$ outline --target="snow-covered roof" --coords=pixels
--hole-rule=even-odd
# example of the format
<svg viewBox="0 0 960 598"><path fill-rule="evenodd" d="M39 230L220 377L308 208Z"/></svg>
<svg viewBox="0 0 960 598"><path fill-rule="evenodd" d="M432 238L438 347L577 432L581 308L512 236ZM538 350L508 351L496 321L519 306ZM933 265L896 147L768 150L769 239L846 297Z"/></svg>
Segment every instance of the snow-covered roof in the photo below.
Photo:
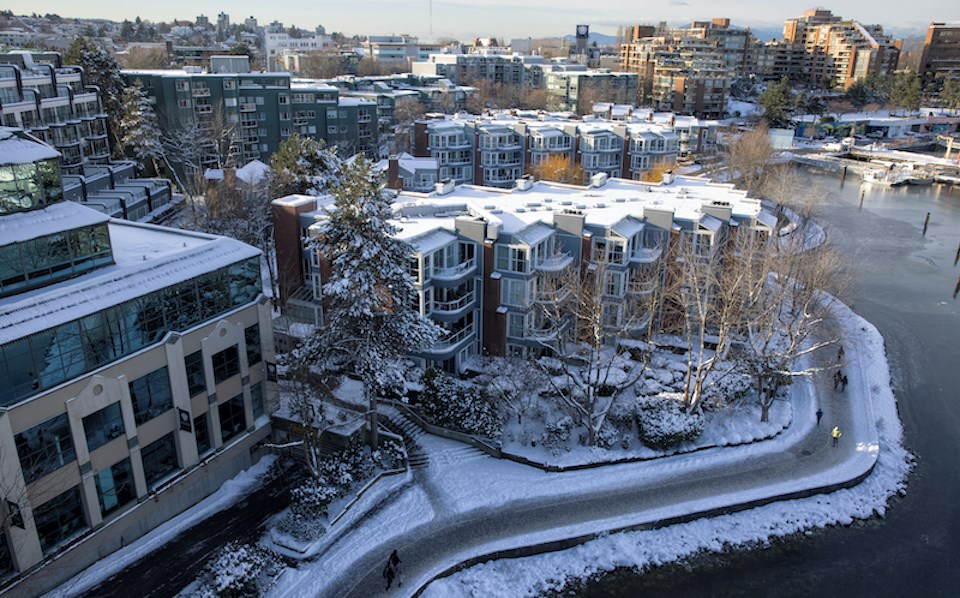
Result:
<svg viewBox="0 0 960 598"><path fill-rule="evenodd" d="M0 165L15 164L26 164L48 159L59 159L60 153L34 137L19 129L4 127L0 127Z"/></svg>
<svg viewBox="0 0 960 598"><path fill-rule="evenodd" d="M456 241L457 237L450 233L440 230L435 230L406 241L418 253L425 255L437 250Z"/></svg>
<svg viewBox="0 0 960 598"><path fill-rule="evenodd" d="M630 239L643 230L645 224L633 217L627 217L622 220L611 227L612 231L623 238Z"/></svg>
<svg viewBox="0 0 960 598"><path fill-rule="evenodd" d="M699 223L701 226L714 232L720 231L723 223L717 218L709 214L705 214L701 216Z"/></svg>
<svg viewBox="0 0 960 598"><path fill-rule="evenodd" d="M537 222L532 225L516 233L515 239L529 246L534 246L552 236L554 232L553 228L541 222Z"/></svg>
<svg viewBox="0 0 960 598"><path fill-rule="evenodd" d="M265 179L268 175L271 169L267 164L259 160L252 160L244 166L236 170L236 177L246 183L251 185L259 182Z"/></svg>
<svg viewBox="0 0 960 598"><path fill-rule="evenodd" d="M41 209L9 214L0 217L0 246L21 242L37 237L93 225L109 221L109 216L98 211L71 201L61 201Z"/></svg>
<svg viewBox="0 0 960 598"><path fill-rule="evenodd" d="M109 220L109 230L115 263L61 283L0 299L0 345L66 323L118 304L259 255L259 250L234 239L118 220Z"/></svg>
<svg viewBox="0 0 960 598"><path fill-rule="evenodd" d="M761 211L757 216L757 218L760 222L762 224L774 230L775 230L778 222L777 216L769 212L765 211Z"/></svg>

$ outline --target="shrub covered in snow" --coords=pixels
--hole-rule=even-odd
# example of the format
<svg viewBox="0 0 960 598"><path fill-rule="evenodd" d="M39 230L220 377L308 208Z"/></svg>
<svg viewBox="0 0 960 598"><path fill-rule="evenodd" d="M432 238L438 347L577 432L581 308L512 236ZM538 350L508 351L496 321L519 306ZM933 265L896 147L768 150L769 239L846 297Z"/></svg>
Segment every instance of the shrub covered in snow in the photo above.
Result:
<svg viewBox="0 0 960 598"><path fill-rule="evenodd" d="M201 577L198 594L205 597L230 598L243 598L263 595L266 589L264 581L277 568L279 561L273 554L259 547L231 542L222 548L207 565Z"/></svg>
<svg viewBox="0 0 960 598"><path fill-rule="evenodd" d="M554 452L566 448L574 426L574 422L572 418L568 416L564 416L555 422L545 424L541 441L544 447Z"/></svg>
<svg viewBox="0 0 960 598"><path fill-rule="evenodd" d="M663 450L671 448L683 442L694 440L701 435L704 429L704 419L701 413L687 413L678 395L665 394L658 397L654 397L639 399L637 403L637 421L640 439L643 443L652 448Z"/></svg>
<svg viewBox="0 0 960 598"><path fill-rule="evenodd" d="M452 378L430 367L423 375L423 389L421 395L421 413L426 420L435 425L498 441L502 435L502 423L494 408L482 395L479 389L474 386Z"/></svg>

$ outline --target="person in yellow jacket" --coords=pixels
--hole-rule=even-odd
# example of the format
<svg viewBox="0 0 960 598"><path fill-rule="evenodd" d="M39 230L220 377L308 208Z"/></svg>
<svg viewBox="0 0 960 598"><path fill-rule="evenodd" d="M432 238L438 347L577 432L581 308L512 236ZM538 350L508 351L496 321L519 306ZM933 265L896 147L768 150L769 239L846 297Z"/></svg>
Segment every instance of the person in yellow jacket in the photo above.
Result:
<svg viewBox="0 0 960 598"><path fill-rule="evenodd" d="M839 428L839 426L835 426L832 431L831 434L833 441L833 446L837 446L840 438L842 434Z"/></svg>

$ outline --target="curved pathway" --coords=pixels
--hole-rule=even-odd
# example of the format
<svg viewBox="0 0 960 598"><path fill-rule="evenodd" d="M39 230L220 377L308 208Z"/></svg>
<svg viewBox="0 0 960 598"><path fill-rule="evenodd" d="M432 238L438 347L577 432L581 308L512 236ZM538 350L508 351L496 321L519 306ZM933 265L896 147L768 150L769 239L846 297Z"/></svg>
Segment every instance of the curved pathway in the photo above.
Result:
<svg viewBox="0 0 960 598"><path fill-rule="evenodd" d="M456 459L464 444L424 434L416 440L428 458L427 467L415 469L415 482L396 503L384 506L352 528L339 531L314 558L283 574L271 596L376 596L384 592L381 570L392 548L399 549L406 583L400 595L414 595L432 580L462 566L504 556L521 556L565 548L608 531L649 528L855 485L871 471L877 457L877 437L869 398L873 382L861 379L859 348L845 345L849 386L844 394L833 391L830 371L794 385L794 417L792 425L776 438L748 445L715 449L639 463L605 466L577 472L551 473L494 458L469 454L467 463ZM829 433L835 424L844 432L839 447L832 448ZM815 424L816 395L825 414L819 426ZM833 357L830 348L820 358Z"/></svg>

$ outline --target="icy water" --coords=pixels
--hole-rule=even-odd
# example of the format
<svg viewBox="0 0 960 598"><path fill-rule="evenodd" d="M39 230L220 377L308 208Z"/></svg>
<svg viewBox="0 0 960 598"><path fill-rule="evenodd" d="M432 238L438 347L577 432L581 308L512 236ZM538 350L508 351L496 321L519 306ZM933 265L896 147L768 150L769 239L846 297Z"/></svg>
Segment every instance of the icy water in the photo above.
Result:
<svg viewBox="0 0 960 598"><path fill-rule="evenodd" d="M907 447L917 456L917 466L909 479L906 497L895 498L885 517L784 539L764 548L700 557L684 564L656 569L640 576L630 571L617 571L567 594L588 598L622 596L845 596L956 596L960 585L960 298L953 298L960 270L954 263L960 241L960 190L939 186L886 189L866 184L863 206L859 207L861 185L853 175L842 185L838 176L810 173L810 183L822 187L827 200L818 220L828 232L828 242L850 257L854 281L845 299L855 311L878 327L885 339ZM926 235L921 234L927 212L931 219Z"/></svg>

